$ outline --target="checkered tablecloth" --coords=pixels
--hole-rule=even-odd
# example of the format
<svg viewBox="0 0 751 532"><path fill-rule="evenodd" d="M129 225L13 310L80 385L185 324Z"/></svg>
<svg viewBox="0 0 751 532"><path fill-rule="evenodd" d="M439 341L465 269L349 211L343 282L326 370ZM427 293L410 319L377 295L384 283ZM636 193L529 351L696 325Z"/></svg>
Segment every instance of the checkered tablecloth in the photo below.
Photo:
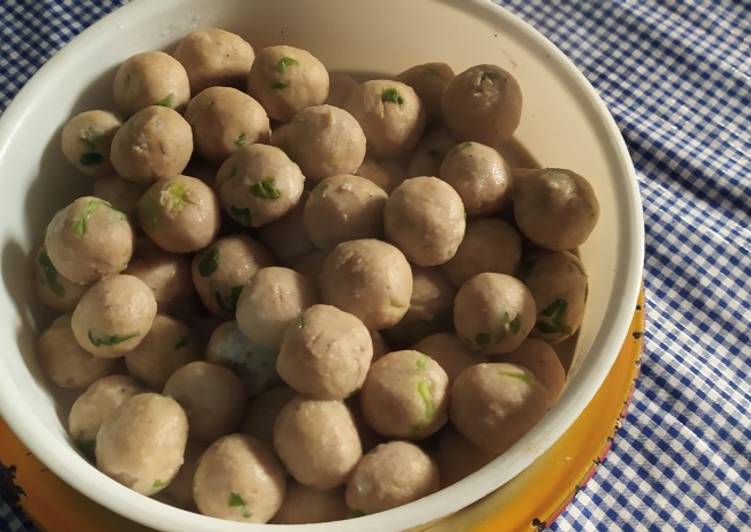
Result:
<svg viewBox="0 0 751 532"><path fill-rule="evenodd" d="M602 95L626 139L640 178L646 218L646 280L648 317L642 372L632 405L607 460L551 528L563 530L751 530L751 508L751 258L751 3L747 0L655 0L589 1L504 0L500 2L544 33L574 61ZM0 110L4 109L34 71L74 36L123 1L0 0ZM25 530L14 510L0 499L0 530Z"/></svg>

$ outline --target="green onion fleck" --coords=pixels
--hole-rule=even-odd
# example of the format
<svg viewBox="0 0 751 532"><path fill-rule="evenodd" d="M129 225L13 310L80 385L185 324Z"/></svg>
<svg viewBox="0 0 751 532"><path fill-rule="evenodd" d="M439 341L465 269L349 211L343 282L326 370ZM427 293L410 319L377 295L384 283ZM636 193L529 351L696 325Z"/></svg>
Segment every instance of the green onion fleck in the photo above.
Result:
<svg viewBox="0 0 751 532"><path fill-rule="evenodd" d="M532 384L532 381L527 373L523 371L520 373L514 373L499 371L499 375L519 380L527 384Z"/></svg>
<svg viewBox="0 0 751 532"><path fill-rule="evenodd" d="M567 301L562 298L557 298L547 307L540 312L536 326L537 329L544 334L569 334L570 328L563 322L567 307ZM542 321L540 317L549 318L549 321Z"/></svg>
<svg viewBox="0 0 751 532"><path fill-rule="evenodd" d="M423 403L424 415L427 422L431 422L435 413L435 408L433 402L433 391L434 385L432 381L428 379L422 379L417 384L417 392Z"/></svg>
<svg viewBox="0 0 751 532"><path fill-rule="evenodd" d="M236 146L236 147L240 147L244 145L246 142L246 136L244 132L241 132L240 134L234 142Z"/></svg>
<svg viewBox="0 0 751 532"><path fill-rule="evenodd" d="M304 317L301 313L298 318L298 320L297 327L301 329L305 327L305 322Z"/></svg>
<svg viewBox="0 0 751 532"><path fill-rule="evenodd" d="M240 208L232 206L230 208L230 213L231 217L243 225L247 227L252 226L252 218L250 210L247 208Z"/></svg>
<svg viewBox="0 0 751 532"><path fill-rule="evenodd" d="M113 334L100 337L96 337L93 332L93 330L89 330L88 334L88 338L92 345L96 347L117 345L140 335L138 332L124 335Z"/></svg>
<svg viewBox="0 0 751 532"><path fill-rule="evenodd" d="M404 103L404 99L399 95L398 91L394 88L387 88L383 90L381 98L382 102L395 103L400 105Z"/></svg>
<svg viewBox="0 0 751 532"><path fill-rule="evenodd" d="M229 498L228 502L228 506L233 507L245 506L246 502L241 495L233 491L232 491Z"/></svg>
<svg viewBox="0 0 751 532"><path fill-rule="evenodd" d="M280 73L285 73L288 67L292 66L296 66L299 64L297 60L293 58L284 56L277 63L277 71Z"/></svg>
<svg viewBox="0 0 751 532"><path fill-rule="evenodd" d="M165 97L154 104L154 105L167 107L172 109L173 105L173 99L174 93L170 93Z"/></svg>
<svg viewBox="0 0 751 532"><path fill-rule="evenodd" d="M207 277L213 274L217 269L221 259L218 249L213 247L205 251L199 262L198 267L199 272L202 277Z"/></svg>
<svg viewBox="0 0 751 532"><path fill-rule="evenodd" d="M97 152L86 152L81 154L79 161L83 166L93 166L102 163L104 160L103 156Z"/></svg>
<svg viewBox="0 0 751 532"><path fill-rule="evenodd" d="M45 251L41 251L37 260L39 265L41 266L45 281L47 285L53 293L59 297L65 297L65 289L59 281L58 273Z"/></svg>
<svg viewBox="0 0 751 532"><path fill-rule="evenodd" d="M219 292L215 292L215 299L219 307L223 310L231 314L235 313L239 296L242 290L243 286L239 285L231 288L229 295L226 303L223 299L222 296Z"/></svg>
<svg viewBox="0 0 751 532"><path fill-rule="evenodd" d="M268 177L249 186L249 193L256 197L267 200L273 200L277 199L281 196L281 192L275 185L275 179L272 177Z"/></svg>
<svg viewBox="0 0 751 532"><path fill-rule="evenodd" d="M166 483L161 480L155 480L152 485L152 489L160 489L167 485L166 484Z"/></svg>
<svg viewBox="0 0 751 532"><path fill-rule="evenodd" d="M93 199L88 201L82 216L73 221L73 231L80 239L86 233L87 223L90 218L99 206L105 204L103 205L110 206L107 202L97 199Z"/></svg>
<svg viewBox="0 0 751 532"><path fill-rule="evenodd" d="M189 201L186 187L184 183L174 181L168 184L167 188L162 190L162 197L166 197L167 206L168 210L177 213L181 212L185 206Z"/></svg>
<svg viewBox="0 0 751 532"><path fill-rule="evenodd" d="M278 81L273 82L271 86L271 88L277 90L281 90L286 88L289 86L289 82L288 82L281 80L276 80Z"/></svg>
<svg viewBox="0 0 751 532"><path fill-rule="evenodd" d="M422 370L426 369L427 362L427 358L425 355L421 355L417 360L416 362L416 366L417 370Z"/></svg>

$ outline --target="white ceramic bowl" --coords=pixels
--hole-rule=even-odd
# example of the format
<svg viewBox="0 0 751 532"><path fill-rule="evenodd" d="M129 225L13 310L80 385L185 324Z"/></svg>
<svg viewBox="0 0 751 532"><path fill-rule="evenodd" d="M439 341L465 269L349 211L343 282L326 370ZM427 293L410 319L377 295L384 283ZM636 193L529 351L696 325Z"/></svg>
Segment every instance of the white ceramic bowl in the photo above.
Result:
<svg viewBox="0 0 751 532"><path fill-rule="evenodd" d="M44 226L54 212L86 189L87 183L63 158L59 148L60 128L73 113L92 108L111 108L111 81L117 64L136 52L169 47L193 28L216 25L244 35L256 48L284 42L309 49L331 69L391 73L426 61L446 61L458 71L477 63L496 63L511 71L523 88L524 110L517 137L543 165L573 168L590 179L600 199L602 219L580 252L590 273L590 297L567 389L558 404L518 444L477 473L448 488L416 502L380 514L332 524L295 526L295 530L395 530L420 525L461 509L511 479L550 446L579 415L606 376L625 337L640 286L643 256L643 222L637 183L624 142L612 118L591 86L559 50L524 22L488 1L410 0L212 0L137 0L87 29L39 71L15 99L0 121L0 174L3 180L0 213L3 282L0 291L0 413L32 452L62 479L99 503L131 519L161 530L221 531L259 529L267 525L243 525L188 513L142 496L109 479L84 460L70 444L48 386L40 373L34 351L37 325L44 313L34 301L28 255L41 239Z"/></svg>

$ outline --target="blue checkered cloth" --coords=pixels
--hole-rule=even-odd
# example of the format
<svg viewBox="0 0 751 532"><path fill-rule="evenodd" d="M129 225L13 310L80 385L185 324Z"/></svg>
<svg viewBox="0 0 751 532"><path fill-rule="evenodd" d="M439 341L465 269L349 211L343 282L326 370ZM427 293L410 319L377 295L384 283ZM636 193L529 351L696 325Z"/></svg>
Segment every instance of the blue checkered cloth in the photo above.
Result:
<svg viewBox="0 0 751 532"><path fill-rule="evenodd" d="M555 523L547 523L553 530L748 530L751 522L751 356L751 98L751 3L747 0L662 0L582 1L508 0L500 2L546 35L574 61L602 95L626 139L640 179L646 218L646 273L648 321L642 371L629 413L604 464ZM51 55L83 29L123 2L4 0L0 4L0 110L5 108L24 83ZM25 530L14 510L0 500L0 529Z"/></svg>

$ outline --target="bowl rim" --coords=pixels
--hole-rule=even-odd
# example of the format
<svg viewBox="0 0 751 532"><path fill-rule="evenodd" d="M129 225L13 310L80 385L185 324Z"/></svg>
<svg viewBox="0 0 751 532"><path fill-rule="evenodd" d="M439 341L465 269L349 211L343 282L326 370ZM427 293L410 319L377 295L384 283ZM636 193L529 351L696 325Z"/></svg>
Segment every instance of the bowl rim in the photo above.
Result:
<svg viewBox="0 0 751 532"><path fill-rule="evenodd" d="M413 527L425 523L425 515L442 517L467 506L497 488L499 473L507 482L530 464L562 435L588 404L606 377L626 336L641 284L644 255L644 223L638 181L626 145L616 124L599 95L580 71L554 44L522 19L490 0L465 0L462 9L484 15L484 20L503 22L551 57L551 68L558 68L581 94L608 134L604 141L621 174L627 178L622 185L629 224L620 228L630 240L628 262L620 281L622 297L615 307L610 307L610 326L597 332L592 349L599 341L601 354L594 364L584 364L569 383L566 391L547 416L508 451L471 476L418 501L380 513L332 523L304 525L273 525L275 530L296 530L303 531L388 530ZM167 505L133 492L92 467L82 468L79 462L69 460L72 449L61 448L52 438L42 437L48 429L37 417L25 415L28 410L18 407L18 390L6 371L0 371L0 412L11 428L31 451L54 473L85 496L121 515L147 526L163 530L181 530L187 526L196 531L229 531L237 528L270 530L266 525L237 523L200 515ZM180 5L183 0L164 0L160 3L135 0L100 19L67 44L39 69L19 92L0 118L0 159L5 158L11 140L32 106L37 88L54 79L58 65L96 41L98 34L146 13L154 13ZM424 0L450 4L452 0Z"/></svg>

